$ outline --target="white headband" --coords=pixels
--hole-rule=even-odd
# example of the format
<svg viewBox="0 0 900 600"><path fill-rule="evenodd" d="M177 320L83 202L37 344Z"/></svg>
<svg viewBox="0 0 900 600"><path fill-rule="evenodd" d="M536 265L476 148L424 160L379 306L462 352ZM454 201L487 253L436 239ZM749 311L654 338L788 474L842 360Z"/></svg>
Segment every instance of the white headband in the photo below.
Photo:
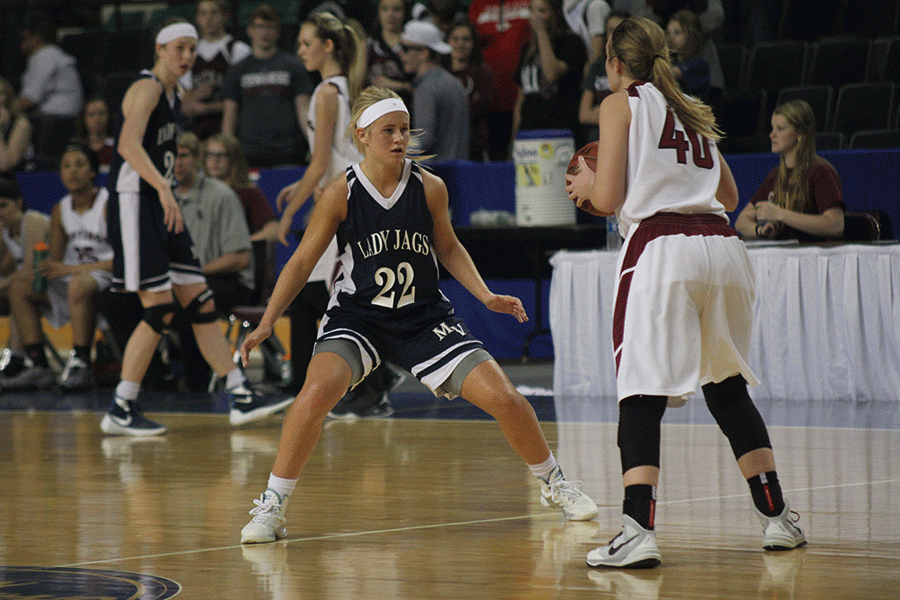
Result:
<svg viewBox="0 0 900 600"><path fill-rule="evenodd" d="M403 112L409 114L408 110L403 101L397 98L389 98L378 101L364 110L357 122L357 128L363 129L369 126L380 117L392 112Z"/></svg>
<svg viewBox="0 0 900 600"><path fill-rule="evenodd" d="M183 22L177 22L169 25L161 29L156 38L156 43L163 45L181 37L190 37L194 39L198 39L198 32L192 24Z"/></svg>

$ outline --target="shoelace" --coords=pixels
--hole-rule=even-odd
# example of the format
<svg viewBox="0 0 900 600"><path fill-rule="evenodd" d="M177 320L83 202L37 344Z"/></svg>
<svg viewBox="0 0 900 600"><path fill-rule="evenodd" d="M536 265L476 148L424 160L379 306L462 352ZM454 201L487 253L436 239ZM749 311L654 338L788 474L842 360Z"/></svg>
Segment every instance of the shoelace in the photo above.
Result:
<svg viewBox="0 0 900 600"><path fill-rule="evenodd" d="M251 509L249 512L250 515L254 515L253 521L261 521L268 515L276 513L280 505L280 504L276 496L269 496L267 499L264 495L261 499L254 499L255 508Z"/></svg>
<svg viewBox="0 0 900 600"><path fill-rule="evenodd" d="M549 484L553 500L557 502L558 496L561 496L567 500L572 501L577 501L582 497L582 493L578 488L578 486L582 485L584 481L578 480L573 481L561 480L556 482Z"/></svg>

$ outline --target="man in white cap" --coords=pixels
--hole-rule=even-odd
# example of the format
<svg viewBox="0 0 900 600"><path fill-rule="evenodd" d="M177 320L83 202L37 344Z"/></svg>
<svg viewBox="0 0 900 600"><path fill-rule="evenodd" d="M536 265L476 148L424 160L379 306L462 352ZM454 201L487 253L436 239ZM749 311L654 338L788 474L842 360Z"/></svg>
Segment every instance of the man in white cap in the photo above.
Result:
<svg viewBox="0 0 900 600"><path fill-rule="evenodd" d="M430 22L411 21L406 23L401 38L401 59L407 72L414 75L412 103L412 127L422 134L415 139L418 143L417 151L424 155L433 156L428 162L436 163L454 160L467 160L469 151L470 123L468 97L466 91L457 78L439 64L440 56L450 52L450 46L443 39L440 29Z"/></svg>

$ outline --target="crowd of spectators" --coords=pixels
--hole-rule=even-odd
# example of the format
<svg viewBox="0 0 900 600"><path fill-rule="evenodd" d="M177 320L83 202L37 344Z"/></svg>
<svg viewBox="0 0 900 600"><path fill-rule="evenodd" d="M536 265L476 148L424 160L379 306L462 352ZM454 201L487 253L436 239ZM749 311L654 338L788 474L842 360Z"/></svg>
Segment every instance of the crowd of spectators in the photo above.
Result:
<svg viewBox="0 0 900 600"><path fill-rule="evenodd" d="M230 245L202 258L208 278L215 279L212 267L237 251L242 259L228 264L249 294L232 294L243 301L256 294L250 243L284 237L273 204L251 181L253 169L311 164L309 106L321 73L307 70L296 53L298 24L315 10L327 10L351 25L365 42L364 84L393 88L408 104L421 160L434 163L453 160L510 161L516 132L525 129L570 129L578 146L597 137L597 107L609 92L604 68L606 36L627 16L647 17L664 26L672 52L672 71L684 91L715 105L727 90L716 48L728 16L721 0L423 0L308 1L299 3L301 15L284 15L268 3L253 4L242 27L230 10L236 3L225 0L201 0L191 7L200 36L194 68L180 80L186 128L195 136L184 139L174 171L183 211L198 218L188 226L196 242L209 218L199 193L216 189L243 213ZM85 88L90 75L79 71L78 61L57 44L57 24L49 13L24 15L19 39L23 71L0 79L0 176L40 167L39 139L53 123L54 138L64 138L52 163L65 176L60 160L70 138L81 144L96 162L95 175L107 173L115 152L113 130L121 111L117 98ZM12 282L17 268L33 276L30 261L33 240L25 238L27 215L15 189L0 185L0 213L5 243L0 249L5 274ZM732 23L739 23L741 42L758 43L773 39L776 2L726 2ZM28 325L24 342L13 335L6 356L19 356L15 368L45 364L35 351L33 329ZM748 237L771 235L753 220L748 226ZM86 364L85 340L75 341L79 359ZM53 261L60 262L65 248L50 245ZM29 295L28 301L36 307L46 300ZM753 206L764 211L765 201L754 200ZM187 208L196 201L196 215Z"/></svg>

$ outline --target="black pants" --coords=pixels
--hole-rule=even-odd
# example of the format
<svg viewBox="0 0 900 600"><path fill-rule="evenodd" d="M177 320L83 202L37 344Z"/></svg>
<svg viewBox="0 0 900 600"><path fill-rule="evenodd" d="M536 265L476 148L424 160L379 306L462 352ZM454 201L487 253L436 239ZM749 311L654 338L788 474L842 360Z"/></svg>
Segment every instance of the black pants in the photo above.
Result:
<svg viewBox="0 0 900 600"><path fill-rule="evenodd" d="M325 281L315 281L306 284L288 308L291 323L290 336L290 348L293 377L292 383L286 391L297 394L303 385L317 335L318 324L325 312L330 296Z"/></svg>

